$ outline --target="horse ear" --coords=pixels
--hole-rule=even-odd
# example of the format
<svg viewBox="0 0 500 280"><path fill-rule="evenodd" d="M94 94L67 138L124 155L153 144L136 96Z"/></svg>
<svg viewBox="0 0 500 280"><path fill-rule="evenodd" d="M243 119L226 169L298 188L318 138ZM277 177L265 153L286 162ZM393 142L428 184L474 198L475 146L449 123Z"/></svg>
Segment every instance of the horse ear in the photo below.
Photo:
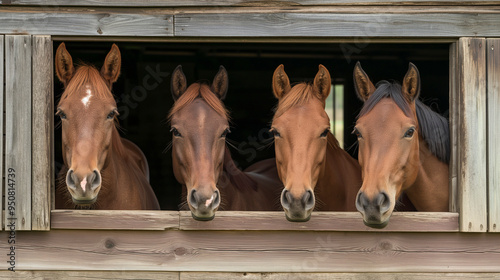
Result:
<svg viewBox="0 0 500 280"><path fill-rule="evenodd" d="M410 62L409 64L409 68L404 78L402 86L402 92L405 97L409 102L413 102L419 96L420 92L420 79L419 72L417 68L414 64Z"/></svg>
<svg viewBox="0 0 500 280"><path fill-rule="evenodd" d="M273 76L273 80L272 84L273 88L273 92L276 98L280 99L287 93L291 90L290 82L288 77L284 70L284 65L282 64L278 66L274 72Z"/></svg>
<svg viewBox="0 0 500 280"><path fill-rule="evenodd" d="M364 71L361 66L360 62L358 61L355 66L353 77L354 75L354 80L355 90L358 97L361 101L365 102L376 89L366 73Z"/></svg>
<svg viewBox="0 0 500 280"><path fill-rule="evenodd" d="M174 101L178 99L185 91L187 87L187 81L182 69L182 65L178 65L175 69L172 75L171 84L171 91Z"/></svg>
<svg viewBox="0 0 500 280"><path fill-rule="evenodd" d="M113 44L111 49L109 53L108 53L106 57L103 65L101 69L101 75L103 76L110 86L117 80L120 74L121 62L121 54L116 44Z"/></svg>
<svg viewBox="0 0 500 280"><path fill-rule="evenodd" d="M65 43L61 43L58 48L56 52L55 61L55 67L57 78L64 84L65 88L73 76L75 71L73 63L72 58L68 51L66 50Z"/></svg>
<svg viewBox="0 0 500 280"><path fill-rule="evenodd" d="M331 89L331 77L329 72L324 66L320 64L319 66L319 70L314 79L314 87L320 95L321 99L323 100L327 100L326 99L330 93Z"/></svg>
<svg viewBox="0 0 500 280"><path fill-rule="evenodd" d="M226 69L221 65L217 74L216 74L212 83L211 89L218 97L219 95L219 99L224 100L226 96L228 89L228 75Z"/></svg>

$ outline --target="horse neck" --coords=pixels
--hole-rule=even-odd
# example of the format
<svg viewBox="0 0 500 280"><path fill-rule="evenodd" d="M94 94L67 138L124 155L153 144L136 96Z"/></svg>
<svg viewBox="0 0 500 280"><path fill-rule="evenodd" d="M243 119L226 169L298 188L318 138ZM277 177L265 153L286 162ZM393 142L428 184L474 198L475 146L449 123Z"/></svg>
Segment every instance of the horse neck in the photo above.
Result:
<svg viewBox="0 0 500 280"><path fill-rule="evenodd" d="M355 211L355 199L362 182L361 177L361 169L357 161L341 148L338 143L333 134L329 134L326 152L326 158L316 186L316 191L319 201L318 210Z"/></svg>
<svg viewBox="0 0 500 280"><path fill-rule="evenodd" d="M409 199L418 211L429 211L446 212L449 208L449 199L448 176L449 169L448 164L441 161L430 151L426 142L420 137L419 140L419 155L420 159L419 170L417 177L415 181L410 188L405 191Z"/></svg>

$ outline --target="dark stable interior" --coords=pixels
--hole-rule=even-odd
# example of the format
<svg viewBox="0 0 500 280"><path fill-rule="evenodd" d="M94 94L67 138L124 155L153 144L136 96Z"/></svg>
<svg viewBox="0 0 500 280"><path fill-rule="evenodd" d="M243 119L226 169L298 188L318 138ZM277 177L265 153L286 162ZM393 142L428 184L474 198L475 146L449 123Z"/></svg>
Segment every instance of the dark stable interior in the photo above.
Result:
<svg viewBox="0 0 500 280"><path fill-rule="evenodd" d="M118 42L122 57L121 76L112 88L117 101L122 136L136 143L143 151L149 162L151 184L163 210L177 210L181 199L181 186L173 176L172 168L171 151L166 149L172 138L166 117L173 103L170 91L170 75L177 65L182 65L188 84L202 80L211 82L221 64L227 69L229 77L229 90L224 103L231 113L232 127L227 141L239 149L231 148L233 158L242 169L260 160L274 157L274 149L268 132L273 113L273 108L277 102L272 93L272 74L278 65L283 64L291 82L312 81L318 70L318 65L323 64L330 72L333 84L344 84L344 129L345 149L356 158L356 139L351 133L356 116L362 104L355 95L352 76L354 65L358 61L374 83L384 79L401 81L407 71L409 62L413 62L418 68L421 76L421 100L436 111L447 117L449 105L448 92L449 44L368 44L358 45L352 43L138 43ZM67 48L76 64L83 62L95 65L100 69L106 55L111 48L112 42L65 42ZM56 173L62 165L60 128L55 128L55 149ZM55 76L55 105L64 89ZM60 43L54 42L54 53ZM55 123L60 122L56 116Z"/></svg>

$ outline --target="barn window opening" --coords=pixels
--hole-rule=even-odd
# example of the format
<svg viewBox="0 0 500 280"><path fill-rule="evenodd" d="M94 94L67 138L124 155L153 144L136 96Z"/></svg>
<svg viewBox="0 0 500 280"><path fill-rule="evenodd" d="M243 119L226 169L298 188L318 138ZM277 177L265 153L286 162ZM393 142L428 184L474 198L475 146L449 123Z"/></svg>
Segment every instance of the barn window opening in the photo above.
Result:
<svg viewBox="0 0 500 280"><path fill-rule="evenodd" d="M181 186L173 176L171 152L168 148L172 136L166 118L173 102L170 90L170 75L177 65L182 65L189 84L201 80L211 81L221 64L227 69L229 77L229 90L224 103L230 111L232 122L231 133L227 136L237 149L231 148L232 156L241 169L261 160L274 157L274 147L268 144L271 138L268 132L274 109L277 102L272 93L272 74L278 65L283 64L291 82L312 81L320 63L329 70L332 77L331 93L327 102L327 111L330 115L332 131L342 145L353 157L357 158L356 137L351 134L356 117L362 105L355 95L352 75L355 62L360 61L374 83L384 79L402 80L410 61L419 68L422 83L421 100L439 113L447 117L449 105L449 44L404 44L370 43L358 53L344 54L341 44L335 43L184 43L180 42L158 43L118 42L122 57L121 76L113 87L113 93L116 97L122 136L137 144L143 151L149 162L151 184L163 210L177 210L182 198ZM68 41L66 47L77 64L81 61L96 65L99 69L113 42L90 42ZM55 128L55 159L56 173L62 166L60 128ZM55 105L62 92L62 84L54 78ZM54 44L54 53L61 42L57 40Z"/></svg>

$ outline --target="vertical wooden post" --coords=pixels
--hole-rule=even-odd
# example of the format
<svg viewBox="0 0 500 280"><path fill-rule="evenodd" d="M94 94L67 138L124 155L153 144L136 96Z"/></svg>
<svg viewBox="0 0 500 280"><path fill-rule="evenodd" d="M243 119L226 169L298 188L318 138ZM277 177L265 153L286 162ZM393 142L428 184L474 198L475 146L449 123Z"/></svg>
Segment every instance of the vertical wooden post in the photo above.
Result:
<svg viewBox="0 0 500 280"><path fill-rule="evenodd" d="M53 104L53 60L52 41L50 36L37 36L32 37L33 43L32 66L32 90L33 94L32 107L32 217L32 230L50 230L51 192L54 180L53 133L53 117L54 113Z"/></svg>
<svg viewBox="0 0 500 280"><path fill-rule="evenodd" d="M6 222L13 221L8 218L15 218L15 230L31 230L31 126L31 101L32 97L31 92L31 35L5 35L5 57L6 97L5 102L6 106L5 121L6 128L5 163L5 174L6 202L7 206L9 201L15 201L15 210L11 212L6 209L5 214ZM13 196L9 195L9 191L13 191Z"/></svg>
<svg viewBox="0 0 500 280"><path fill-rule="evenodd" d="M3 136L4 131L3 122L4 98L4 36L0 34L0 109L2 110L2 114L0 114L0 130ZM3 155L3 137L0 137L0 174L4 173L3 172L3 162L4 164ZM3 209L3 202L1 198L4 193L5 187L3 179L0 185L0 209ZM4 227L3 220L4 219L0 218L0 232Z"/></svg>
<svg viewBox="0 0 500 280"><path fill-rule="evenodd" d="M458 124L459 116L458 103L459 99L458 76L458 43L453 43L450 45L449 58L449 104L450 138L450 150L449 175L449 187L450 189L449 212L459 212L458 197L458 149L459 145L458 142L459 139L458 134Z"/></svg>
<svg viewBox="0 0 500 280"><path fill-rule="evenodd" d="M486 145L486 40L482 38L460 38L458 47L459 59L459 101L458 108L460 112L459 121L459 153L458 157L459 167L458 174L459 196L460 230L467 232L485 232L487 228L487 209Z"/></svg>
<svg viewBox="0 0 500 280"><path fill-rule="evenodd" d="M488 39L486 47L487 49L487 71L488 85L487 89L488 97L488 148L487 152L488 158L488 191L489 219L488 223L490 232L500 232L500 147L498 144L500 137L500 53L500 39Z"/></svg>

